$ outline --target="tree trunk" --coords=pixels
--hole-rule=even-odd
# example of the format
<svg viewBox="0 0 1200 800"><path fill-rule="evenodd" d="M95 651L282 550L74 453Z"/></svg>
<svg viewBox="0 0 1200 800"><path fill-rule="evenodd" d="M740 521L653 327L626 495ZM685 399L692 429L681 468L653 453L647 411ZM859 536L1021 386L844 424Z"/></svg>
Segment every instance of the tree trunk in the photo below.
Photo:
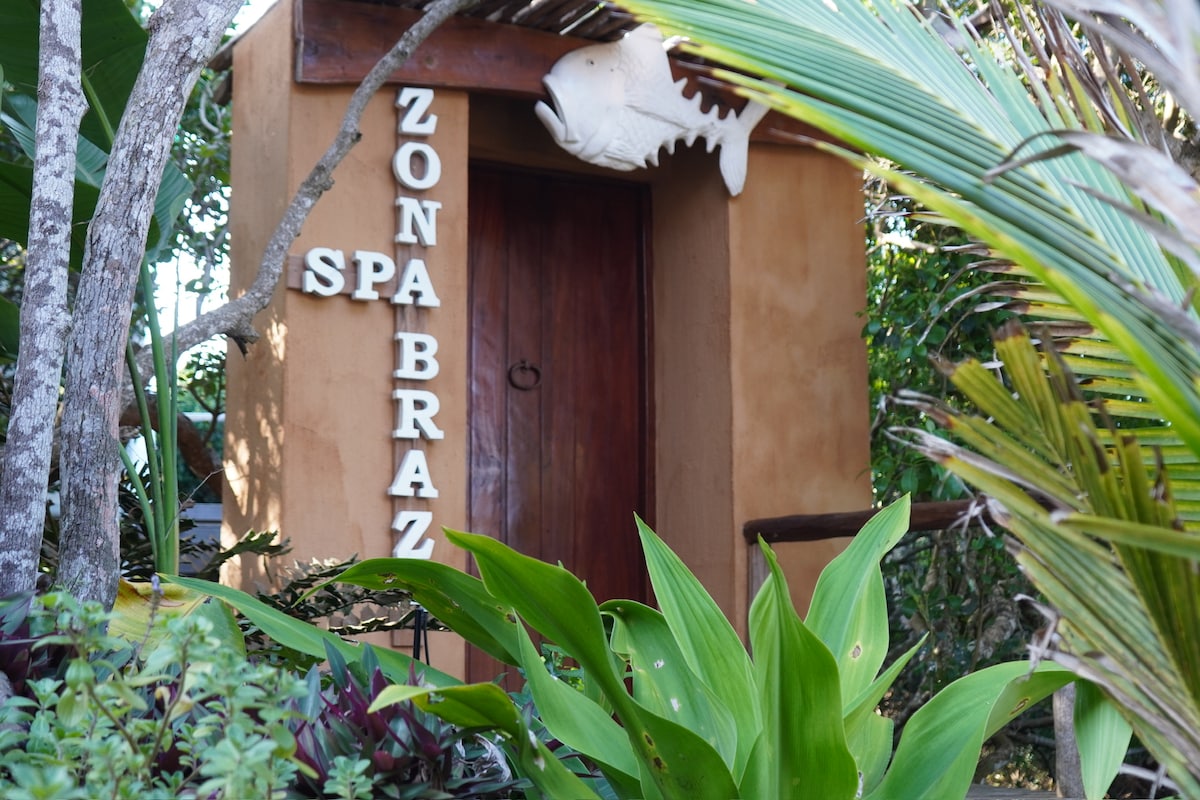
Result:
<svg viewBox="0 0 1200 800"><path fill-rule="evenodd" d="M0 462L0 520L4 521L0 536L0 596L35 588L46 509L46 489L50 470L61 373L68 327L67 290L76 152L79 126L86 107L81 80L81 0L62 0L41 4L36 152L26 257L25 291L20 310L19 345L7 439Z"/></svg>
<svg viewBox="0 0 1200 800"><path fill-rule="evenodd" d="M124 372L124 355L135 290L158 186L183 109L201 68L211 57L243 0L167 0L150 19L146 58L120 124L86 242L83 267L75 310L75 324L68 342L66 383L61 437L62 521L58 583L81 599L113 604L119 575L118 482L120 463L117 447Z"/></svg>

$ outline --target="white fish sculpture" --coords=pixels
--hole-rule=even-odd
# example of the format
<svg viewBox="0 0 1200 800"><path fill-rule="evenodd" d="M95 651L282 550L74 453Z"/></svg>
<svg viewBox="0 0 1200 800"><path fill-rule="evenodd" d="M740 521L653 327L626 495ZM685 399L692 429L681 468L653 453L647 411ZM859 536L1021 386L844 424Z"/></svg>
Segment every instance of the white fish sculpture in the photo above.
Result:
<svg viewBox="0 0 1200 800"><path fill-rule="evenodd" d="M702 114L699 94L689 99L682 94L686 79L673 80L662 34L653 24L643 24L618 41L582 47L563 56L543 79L554 106L538 101L535 112L561 147L584 161L624 172L658 163L659 149L664 146L670 154L680 138L690 147L699 136L705 138L708 153L720 144L719 169L730 193L737 196L744 186L750 132L767 112L767 106L751 101L740 114L730 111L723 119L715 107Z"/></svg>

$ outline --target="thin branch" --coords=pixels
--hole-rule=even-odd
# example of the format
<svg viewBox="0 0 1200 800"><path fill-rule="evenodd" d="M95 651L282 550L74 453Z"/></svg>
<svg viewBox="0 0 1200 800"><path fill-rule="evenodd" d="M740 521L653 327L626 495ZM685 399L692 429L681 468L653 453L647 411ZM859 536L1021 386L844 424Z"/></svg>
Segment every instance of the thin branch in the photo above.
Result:
<svg viewBox="0 0 1200 800"><path fill-rule="evenodd" d="M259 335L251 323L252 317L268 305L285 268L288 251L318 199L333 186L333 172L362 136L359 124L369 101L385 82L446 19L476 4L480 0L436 0L427 7L423 16L406 31L396 43L376 64L353 93L340 128L333 141L298 189L266 247L254 282L246 293L182 326L175 335L180 354L215 336L223 334L242 342L255 342ZM143 353L139 358L139 369L146 359L145 370L149 369L149 354Z"/></svg>

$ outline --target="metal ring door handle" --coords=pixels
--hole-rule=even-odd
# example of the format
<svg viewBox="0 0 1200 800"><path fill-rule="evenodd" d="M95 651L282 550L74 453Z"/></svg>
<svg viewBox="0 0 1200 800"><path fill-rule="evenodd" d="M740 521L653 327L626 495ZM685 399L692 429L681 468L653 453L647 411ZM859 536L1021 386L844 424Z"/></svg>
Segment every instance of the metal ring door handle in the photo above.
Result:
<svg viewBox="0 0 1200 800"><path fill-rule="evenodd" d="M537 387L541 380L541 370L535 365L524 359L512 364L508 371L508 382L513 388L523 391L528 391Z"/></svg>

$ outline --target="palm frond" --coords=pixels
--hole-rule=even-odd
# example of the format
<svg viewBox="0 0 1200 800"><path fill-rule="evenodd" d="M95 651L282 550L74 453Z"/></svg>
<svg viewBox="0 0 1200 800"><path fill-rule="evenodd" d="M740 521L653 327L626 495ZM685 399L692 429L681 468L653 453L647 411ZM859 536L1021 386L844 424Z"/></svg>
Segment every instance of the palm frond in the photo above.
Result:
<svg viewBox="0 0 1200 800"><path fill-rule="evenodd" d="M990 421L930 403L926 408L962 446L923 431L907 431L922 452L994 498L996 516L1022 543L1013 547L1017 559L1055 611L1055 646L1045 652L1103 687L1129 711L1134 730L1194 797L1200 786L1200 642L1200 611L1199 534L1182 530L1174 489L1162 462L1148 466L1132 433L1096 427L1096 418L1064 360L1050 350L1039 355L1027 331L1011 323L1000 330L996 344L1010 384L1004 385L977 361L945 367L951 380Z"/></svg>
<svg viewBox="0 0 1200 800"><path fill-rule="evenodd" d="M1054 102L1045 86L1031 88L1019 66L998 61L986 42L960 27L956 51L923 19L894 3L826 2L819 0L764 0L754 4L730 0L630 0L624 4L671 35L689 37L689 50L733 69L719 75L776 108L837 136L846 146L832 150L884 178L989 246L994 256L1014 263L1073 308L1102 335L1118 346L1132 367L1125 370L1193 452L1200 453L1200 390L1186 377L1200 373L1200 357L1151 306L1184 307L1196 282L1140 223L1104 198L1136 199L1109 169L1077 152L995 173L1018 148L1031 154L1055 149L1054 131L1087 128L1073 105Z"/></svg>

